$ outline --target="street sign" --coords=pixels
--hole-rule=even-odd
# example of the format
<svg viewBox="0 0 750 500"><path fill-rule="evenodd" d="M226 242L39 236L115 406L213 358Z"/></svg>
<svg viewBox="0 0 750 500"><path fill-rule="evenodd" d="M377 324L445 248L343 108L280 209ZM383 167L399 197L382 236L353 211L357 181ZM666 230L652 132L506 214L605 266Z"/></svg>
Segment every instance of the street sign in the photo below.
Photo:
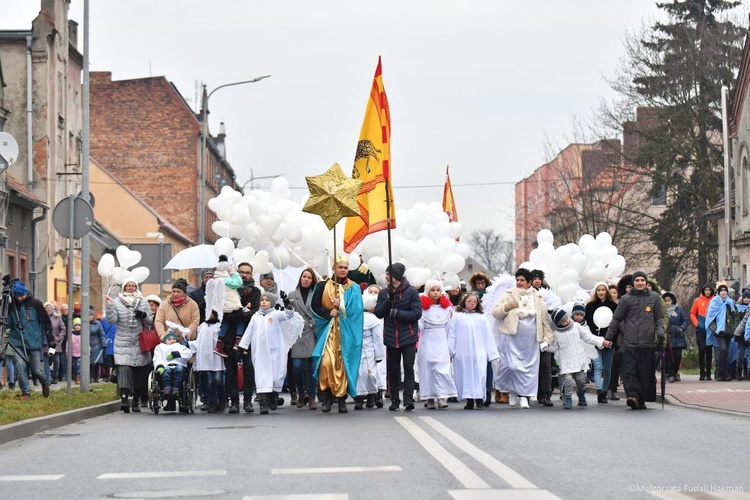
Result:
<svg viewBox="0 0 750 500"><path fill-rule="evenodd" d="M93 210L88 202L82 198L78 197L68 197L57 204L53 213L53 224L58 233L64 237L81 238L89 232L94 223L94 217ZM73 225L73 235L70 234L71 217Z"/></svg>

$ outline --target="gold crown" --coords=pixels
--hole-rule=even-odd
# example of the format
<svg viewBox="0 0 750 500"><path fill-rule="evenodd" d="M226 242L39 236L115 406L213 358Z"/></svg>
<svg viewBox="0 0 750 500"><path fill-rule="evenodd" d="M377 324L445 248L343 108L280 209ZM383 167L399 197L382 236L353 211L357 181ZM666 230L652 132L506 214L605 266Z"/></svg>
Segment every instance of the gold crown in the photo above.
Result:
<svg viewBox="0 0 750 500"><path fill-rule="evenodd" d="M332 265L335 266L337 263L342 262L349 262L349 257L345 254L338 254L333 257L332 261Z"/></svg>

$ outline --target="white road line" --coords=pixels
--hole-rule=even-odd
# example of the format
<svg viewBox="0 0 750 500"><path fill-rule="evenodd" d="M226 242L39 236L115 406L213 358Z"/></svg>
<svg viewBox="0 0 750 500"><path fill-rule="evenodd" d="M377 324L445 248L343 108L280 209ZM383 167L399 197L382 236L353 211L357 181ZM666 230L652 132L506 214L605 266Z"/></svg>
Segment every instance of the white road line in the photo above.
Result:
<svg viewBox="0 0 750 500"><path fill-rule="evenodd" d="M388 466L358 467L354 466L352 467L332 467L310 468L273 469L272 468L271 474L316 474L339 473L351 473L374 472L399 472L403 469L399 466Z"/></svg>
<svg viewBox="0 0 750 500"><path fill-rule="evenodd" d="M244 496L242 500L349 500L348 494L344 493L331 493L329 494L303 494L281 495L257 496Z"/></svg>
<svg viewBox="0 0 750 500"><path fill-rule="evenodd" d="M477 460L513 488L528 489L537 489L535 485L513 470L489 454L476 447L464 438L431 417L419 417L425 422L454 444L460 449Z"/></svg>
<svg viewBox="0 0 750 500"><path fill-rule="evenodd" d="M423 430L418 427L414 422L405 417L394 417L396 421L404 427L420 445L448 470L466 488L490 488L489 484L483 480L456 457L451 454Z"/></svg>
<svg viewBox="0 0 750 500"><path fill-rule="evenodd" d="M449 490L448 492L454 500L551 500L556 499L560 498L545 490L537 489L528 490L524 489L507 489L503 490L499 489L480 490Z"/></svg>
<svg viewBox="0 0 750 500"><path fill-rule="evenodd" d="M134 479L157 478L182 477L222 476L226 475L228 471L222 470L215 470L211 471L199 470L197 471L165 471L159 472L155 471L123 473L104 473L97 477L97 479Z"/></svg>
<svg viewBox="0 0 750 500"><path fill-rule="evenodd" d="M64 473L59 475L12 475L0 476L0 481L6 482L25 481L55 481L60 479L64 477Z"/></svg>

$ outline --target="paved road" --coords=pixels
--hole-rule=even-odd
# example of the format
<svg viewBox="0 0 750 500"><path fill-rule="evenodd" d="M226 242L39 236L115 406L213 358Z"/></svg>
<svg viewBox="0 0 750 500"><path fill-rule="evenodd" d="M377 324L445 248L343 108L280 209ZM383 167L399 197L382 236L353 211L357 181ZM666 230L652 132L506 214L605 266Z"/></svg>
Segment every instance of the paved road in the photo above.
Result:
<svg viewBox="0 0 750 500"><path fill-rule="evenodd" d="M366 410L339 416L285 406L269 416L239 414L114 414L78 423L0 446L0 454L5 458L0 479L0 498L132 498L185 497L314 500L318 499L425 498L435 499L660 498L698 498L692 493L665 491L689 487L709 490L699 498L730 498L718 489L742 489L740 498L750 498L750 478L746 472L747 418L673 406L633 412L620 403L563 411L558 402L555 408L512 409L495 405L485 411L465 411L458 403L443 411L419 409L412 413Z"/></svg>

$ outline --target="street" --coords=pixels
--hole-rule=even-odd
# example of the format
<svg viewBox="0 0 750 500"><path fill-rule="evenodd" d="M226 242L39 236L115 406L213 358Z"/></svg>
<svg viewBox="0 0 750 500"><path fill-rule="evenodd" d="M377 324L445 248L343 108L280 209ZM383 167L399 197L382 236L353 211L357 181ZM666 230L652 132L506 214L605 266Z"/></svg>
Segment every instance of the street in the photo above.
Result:
<svg viewBox="0 0 750 500"><path fill-rule="evenodd" d="M260 499L285 498L305 500L326 499L411 498L459 499L686 498L728 498L727 491L736 492L730 498L750 498L750 481L746 472L747 418L674 406L649 404L649 411L629 411L622 401L564 411L556 398L555 407L524 410L494 404L483 411L466 411L456 402L447 410L425 410L420 403L414 412L378 410L351 411L344 415L283 406L267 417L254 414L134 414L115 413L53 430L0 447L4 462L0 483L0 498L166 498L199 497Z"/></svg>

